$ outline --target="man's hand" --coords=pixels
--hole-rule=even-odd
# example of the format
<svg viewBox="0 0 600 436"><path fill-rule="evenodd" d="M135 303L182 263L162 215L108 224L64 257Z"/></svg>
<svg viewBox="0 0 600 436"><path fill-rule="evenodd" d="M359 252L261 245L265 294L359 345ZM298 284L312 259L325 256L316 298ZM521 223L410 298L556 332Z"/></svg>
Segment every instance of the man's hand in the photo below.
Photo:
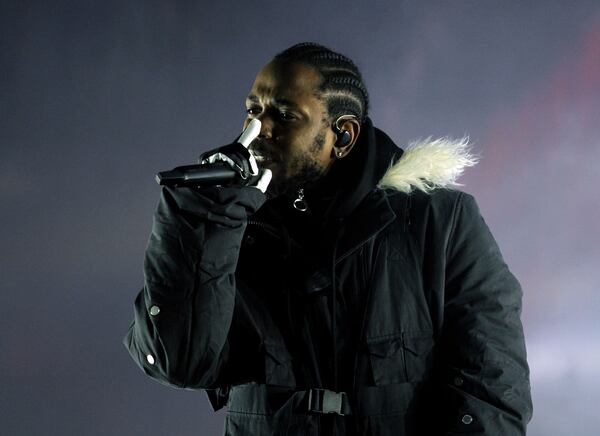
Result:
<svg viewBox="0 0 600 436"><path fill-rule="evenodd" d="M200 164L205 165L214 164L220 162L227 164L239 174L242 181L242 186L250 186L259 188L264 194L272 178L272 171L269 169L259 169L259 168L254 156L246 149L248 156L242 156L239 152L241 148L239 143L235 143L207 152L200 156Z"/></svg>
<svg viewBox="0 0 600 436"><path fill-rule="evenodd" d="M199 163L203 165L213 164L217 162L224 162L237 172L244 183L243 186L249 186L256 187L265 193L272 177L272 172L268 169L260 170L254 155L247 149L251 142L257 137L260 132L261 123L258 119L252 120L236 142L204 153L199 157Z"/></svg>

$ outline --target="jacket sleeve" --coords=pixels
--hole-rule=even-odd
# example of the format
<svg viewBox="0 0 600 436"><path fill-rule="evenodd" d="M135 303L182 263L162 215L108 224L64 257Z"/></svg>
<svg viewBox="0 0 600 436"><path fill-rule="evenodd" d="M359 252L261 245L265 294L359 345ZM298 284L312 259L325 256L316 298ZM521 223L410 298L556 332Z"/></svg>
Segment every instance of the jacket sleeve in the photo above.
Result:
<svg viewBox="0 0 600 436"><path fill-rule="evenodd" d="M152 230L145 253L144 266L144 286L134 303L134 320L123 342L132 357L147 375L165 384L185 388L210 388L217 379L229 353L228 333L232 323L236 291L235 274L241 241L249 216L260 207L266 198L260 190L252 187L223 187L198 190L187 188L163 188L158 206L154 215Z"/></svg>
<svg viewBox="0 0 600 436"><path fill-rule="evenodd" d="M510 435L524 435L532 413L528 367L522 325L520 320L522 292L520 285L505 263L498 246L480 213L474 197L461 192L455 207L454 220L447 249L447 258L444 324L442 334L442 358L445 368L443 406L447 413L445 434Z"/></svg>

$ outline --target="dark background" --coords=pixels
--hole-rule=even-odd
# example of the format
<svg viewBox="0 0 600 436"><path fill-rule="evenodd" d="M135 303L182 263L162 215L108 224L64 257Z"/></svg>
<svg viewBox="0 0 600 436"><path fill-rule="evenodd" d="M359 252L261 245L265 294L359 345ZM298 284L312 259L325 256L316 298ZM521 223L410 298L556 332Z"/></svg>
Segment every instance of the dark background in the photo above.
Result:
<svg viewBox="0 0 600 436"><path fill-rule="evenodd" d="M463 176L464 190L475 195L512 271L521 282L525 293L523 317L531 367L535 411L529 435L597 435L600 428L600 334L598 284L600 277L599 191L600 125L600 1L493 1L489 0L304 2L300 1L211 2L139 1L0 1L0 348L0 434L9 435L217 435L222 431L223 412L212 414L204 393L171 389L149 379L133 364L121 342L131 320L133 300L141 285L143 255L159 190L153 179L156 171L195 161L200 151L230 142L239 133L244 115L244 99L259 68L280 50L303 40L319 41L354 58L363 71L372 99L372 119L400 145L428 136L470 136L482 162Z"/></svg>

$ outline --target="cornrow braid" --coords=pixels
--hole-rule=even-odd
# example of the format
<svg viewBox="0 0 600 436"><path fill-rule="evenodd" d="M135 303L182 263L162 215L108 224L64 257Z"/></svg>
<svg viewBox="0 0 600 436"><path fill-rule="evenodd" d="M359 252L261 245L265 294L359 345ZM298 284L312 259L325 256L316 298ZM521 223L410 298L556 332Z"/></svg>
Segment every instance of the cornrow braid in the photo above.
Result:
<svg viewBox="0 0 600 436"><path fill-rule="evenodd" d="M276 55L274 59L303 63L316 69L324 79L318 91L325 102L329 117L335 119L342 115L352 114L362 123L368 114L369 102L368 93L361 74L358 68L351 59L322 45L310 42L303 42L293 46Z"/></svg>

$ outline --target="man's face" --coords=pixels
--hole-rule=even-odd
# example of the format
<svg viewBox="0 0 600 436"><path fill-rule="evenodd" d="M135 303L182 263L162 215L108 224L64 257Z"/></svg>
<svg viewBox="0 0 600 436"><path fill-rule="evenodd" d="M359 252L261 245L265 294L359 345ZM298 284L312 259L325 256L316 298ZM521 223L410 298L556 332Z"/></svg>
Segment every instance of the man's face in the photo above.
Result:
<svg viewBox="0 0 600 436"><path fill-rule="evenodd" d="M277 61L272 61L259 72L246 101L247 115L244 125L245 128L251 119L256 118L262 122L260 136L249 147L257 157L259 168L270 168L274 174L268 189L269 196L278 196L288 191L297 189L317 180L328 171L333 161L332 150L336 137L329 123L325 104L317 97L317 90L322 78L314 68L302 64Z"/></svg>

